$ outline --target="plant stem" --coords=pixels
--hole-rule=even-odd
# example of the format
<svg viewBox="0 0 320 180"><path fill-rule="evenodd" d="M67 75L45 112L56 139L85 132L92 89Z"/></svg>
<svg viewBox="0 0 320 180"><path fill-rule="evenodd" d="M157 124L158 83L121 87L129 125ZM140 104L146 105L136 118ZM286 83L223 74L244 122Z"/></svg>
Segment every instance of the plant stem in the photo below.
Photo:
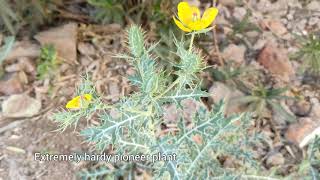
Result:
<svg viewBox="0 0 320 180"><path fill-rule="evenodd" d="M155 97L155 99L159 99L160 98L172 89L180 80L181 79L177 78L164 92L159 95Z"/></svg>
<svg viewBox="0 0 320 180"><path fill-rule="evenodd" d="M175 80L164 92L159 95L155 97L155 99L159 99L160 98L172 89L180 80L179 78ZM192 32L191 37L191 39L189 47L189 52L191 52L195 36L195 34L196 33Z"/></svg>
<svg viewBox="0 0 320 180"><path fill-rule="evenodd" d="M189 46L189 52L191 52L194 40L195 34L196 33L192 32L190 45Z"/></svg>

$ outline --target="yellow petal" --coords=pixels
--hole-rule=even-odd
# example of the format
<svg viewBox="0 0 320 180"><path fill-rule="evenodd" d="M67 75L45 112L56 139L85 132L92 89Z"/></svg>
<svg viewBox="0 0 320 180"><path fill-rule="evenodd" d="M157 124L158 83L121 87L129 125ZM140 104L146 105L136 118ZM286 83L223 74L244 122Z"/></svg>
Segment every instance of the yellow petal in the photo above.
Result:
<svg viewBox="0 0 320 180"><path fill-rule="evenodd" d="M80 96L78 96L76 97L71 100L66 104L66 108L70 109L79 108L80 108L80 103L79 99L80 101Z"/></svg>
<svg viewBox="0 0 320 180"><path fill-rule="evenodd" d="M91 101L92 97L92 95L90 94L84 94L84 96L87 101Z"/></svg>
<svg viewBox="0 0 320 180"><path fill-rule="evenodd" d="M190 30L198 31L204 29L204 27L203 29L204 25L202 21L200 20L192 22L191 21L188 25L188 28L192 29Z"/></svg>
<svg viewBox="0 0 320 180"><path fill-rule="evenodd" d="M186 27L178 20L174 17L173 17L175 24L182 30L186 32L191 32L191 29L190 29Z"/></svg>
<svg viewBox="0 0 320 180"><path fill-rule="evenodd" d="M66 108L71 109L85 108L90 102L92 98L93 97L89 94L85 94L82 96L77 96L75 97L66 104Z"/></svg>
<svg viewBox="0 0 320 180"><path fill-rule="evenodd" d="M191 8L187 2L180 2L178 5L178 16L179 20L185 24L190 23L188 22L192 21L192 13Z"/></svg>
<svg viewBox="0 0 320 180"><path fill-rule="evenodd" d="M206 9L206 10L203 15L201 19L202 23L202 29L204 29L208 27L215 19L218 13L218 9L213 7L211 8Z"/></svg>

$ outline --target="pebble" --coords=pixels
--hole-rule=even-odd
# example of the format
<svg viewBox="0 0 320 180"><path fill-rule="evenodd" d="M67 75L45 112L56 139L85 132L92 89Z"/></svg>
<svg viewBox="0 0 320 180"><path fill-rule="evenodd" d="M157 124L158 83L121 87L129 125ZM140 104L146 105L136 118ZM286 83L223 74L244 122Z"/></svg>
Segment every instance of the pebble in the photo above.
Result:
<svg viewBox="0 0 320 180"><path fill-rule="evenodd" d="M274 166L283 165L285 161L285 160L282 154L280 153L276 153L274 154L269 156L266 162L267 165L270 166Z"/></svg>

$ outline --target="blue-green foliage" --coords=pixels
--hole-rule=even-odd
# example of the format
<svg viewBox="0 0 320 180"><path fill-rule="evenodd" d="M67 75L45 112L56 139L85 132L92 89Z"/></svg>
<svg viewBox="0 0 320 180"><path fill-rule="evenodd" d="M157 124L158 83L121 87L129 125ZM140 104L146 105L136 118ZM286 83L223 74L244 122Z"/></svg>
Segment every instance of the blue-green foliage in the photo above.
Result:
<svg viewBox="0 0 320 180"><path fill-rule="evenodd" d="M155 178L168 179L202 179L211 176L229 176L233 171L224 170L217 159L218 155L233 155L241 160L249 160L250 155L243 152L245 146L243 142L246 122L249 118L245 116L233 116L226 118L224 114L224 102L219 103L211 112L204 106L200 106L196 113L192 116L192 122L188 122L181 113L177 118L177 133L161 134L161 126L164 122L164 105L173 104L182 109L181 101L188 99L199 101L201 97L205 97L209 95L199 88L200 81L196 76L204 67L200 56L194 52L184 49L183 42L176 41L177 50L176 55L181 59L176 65L177 71L169 73L159 69L155 59L149 54L154 45L149 48L145 46L143 33L139 27L133 25L128 31L128 48L131 54L117 56L124 58L134 67L136 74L129 79L133 85L138 87L139 91L121 99L118 103L109 105L101 103L97 96L88 109L82 109L70 112L60 112L59 116L55 116L55 121L59 122L62 130L75 123L82 117L86 117L94 111L98 112L100 119L100 125L92 126L81 131L81 135L85 137L88 142L94 143L98 151L102 152L112 145L113 153L118 154L155 154L159 153L171 155L175 152L177 160L173 161L141 162L136 162L151 172ZM107 174L115 176L113 172L103 169L101 176ZM174 76L175 81L170 83L168 76ZM85 93L84 88L80 87L78 93ZM200 142L195 141L193 137L200 137ZM84 176L90 178L88 171ZM72 116L76 121L68 120ZM237 176L241 172L233 172ZM97 174L94 170L93 177ZM111 108L114 113L110 113Z"/></svg>

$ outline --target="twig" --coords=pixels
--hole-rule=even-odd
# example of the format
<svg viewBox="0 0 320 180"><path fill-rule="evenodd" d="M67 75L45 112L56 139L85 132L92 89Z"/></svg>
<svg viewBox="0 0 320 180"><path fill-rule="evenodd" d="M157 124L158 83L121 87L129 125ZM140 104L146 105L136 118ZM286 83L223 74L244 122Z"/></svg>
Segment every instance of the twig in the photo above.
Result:
<svg viewBox="0 0 320 180"><path fill-rule="evenodd" d="M218 42L216 36L217 32L216 34L216 28L213 28L212 31L213 32L214 44L216 54L217 54L220 65L224 66L224 62L221 56L220 50L219 49ZM216 0L213 0L213 5L215 8L217 4Z"/></svg>
<svg viewBox="0 0 320 180"><path fill-rule="evenodd" d="M214 45L216 54L217 54L220 65L224 66L224 62L221 56L221 54L218 46L218 42L216 36L216 30L214 27L213 29L212 32L213 30Z"/></svg>
<svg viewBox="0 0 320 180"><path fill-rule="evenodd" d="M19 121L15 121L1 128L0 129L0 134L10 129L12 129L23 123L25 120L21 120Z"/></svg>

